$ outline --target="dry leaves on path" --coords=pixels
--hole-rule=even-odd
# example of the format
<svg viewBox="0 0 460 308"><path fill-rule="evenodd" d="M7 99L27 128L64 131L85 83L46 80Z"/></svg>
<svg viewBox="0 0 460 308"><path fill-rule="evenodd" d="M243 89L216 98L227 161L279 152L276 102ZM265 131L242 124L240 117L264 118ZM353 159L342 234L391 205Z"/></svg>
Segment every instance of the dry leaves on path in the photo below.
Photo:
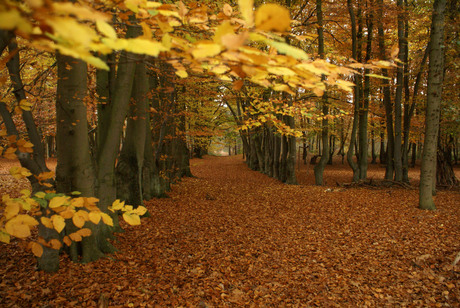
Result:
<svg viewBox="0 0 460 308"><path fill-rule="evenodd" d="M460 301L460 267L450 265L460 249L459 194L454 192L440 192L436 198L437 211L431 212L417 210L417 191L394 188L371 190L361 188L337 189L308 185L288 186L247 168L240 156L219 158L213 157L191 161L194 178L187 178L174 186L169 198L152 200L145 203L153 217L144 219L141 226L124 226L126 232L118 235L116 245L121 251L88 265L74 264L62 255L60 272L53 274L35 272L35 259L16 242L10 246L0 245L0 307L94 307L103 293L108 299L109 307L282 307L431 306L458 306Z"/></svg>

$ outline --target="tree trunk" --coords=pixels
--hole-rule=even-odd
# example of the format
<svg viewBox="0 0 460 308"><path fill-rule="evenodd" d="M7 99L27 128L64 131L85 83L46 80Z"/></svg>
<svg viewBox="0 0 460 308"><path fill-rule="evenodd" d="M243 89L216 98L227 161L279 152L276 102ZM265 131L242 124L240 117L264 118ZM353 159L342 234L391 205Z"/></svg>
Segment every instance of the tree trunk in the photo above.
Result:
<svg viewBox="0 0 460 308"><path fill-rule="evenodd" d="M322 121L322 128L321 137L322 145L321 158L318 164L314 166L315 182L316 185L323 185L323 175L325 167L329 159L328 129L328 119L325 117ZM324 44L323 25L322 4L322 0L317 0L316 3L317 17L318 27L317 31L318 35L318 53L320 56L320 58L324 58ZM321 103L322 105L322 111L324 116L327 116L329 111L328 106L327 92L325 91L322 97ZM324 80L326 76L322 76L322 80Z"/></svg>
<svg viewBox="0 0 460 308"><path fill-rule="evenodd" d="M57 54L58 68L58 80L56 100L56 125L57 129L56 138L57 153L56 182L57 192L68 194L73 191L79 191L83 197L95 196L95 179L94 168L89 145L86 106L84 101L87 94L87 64L81 60ZM92 235L84 238L80 243L73 242L69 251L71 260L86 263L99 259L106 252L111 252L115 250L108 241L104 246L104 250L99 249L97 242L106 242L106 238L98 233L98 227L88 221L85 226L92 230ZM69 234L75 231L75 227L69 222L66 227L65 232ZM44 232L45 240L49 240L49 232ZM46 256L54 258L50 253Z"/></svg>
<svg viewBox="0 0 460 308"><path fill-rule="evenodd" d="M436 162L437 156L436 152L439 127L440 109L442 94L443 75L444 63L443 40L444 32L444 20L446 0L435 0L433 7L432 23L431 27L430 42L429 64L427 98L425 129L425 138L422 157L422 162L420 179L419 202L419 209L425 209L432 210L436 209L432 196L435 189L433 184L433 180L436 176Z"/></svg>
<svg viewBox="0 0 460 308"><path fill-rule="evenodd" d="M149 119L147 112L148 104L148 94L149 88L148 77L146 71L145 64L141 62L136 64L132 94L132 99L130 104L125 137L116 169L117 179L117 198L125 201L132 206L136 207L143 204L143 196L142 173L144 163L146 131L147 120Z"/></svg>

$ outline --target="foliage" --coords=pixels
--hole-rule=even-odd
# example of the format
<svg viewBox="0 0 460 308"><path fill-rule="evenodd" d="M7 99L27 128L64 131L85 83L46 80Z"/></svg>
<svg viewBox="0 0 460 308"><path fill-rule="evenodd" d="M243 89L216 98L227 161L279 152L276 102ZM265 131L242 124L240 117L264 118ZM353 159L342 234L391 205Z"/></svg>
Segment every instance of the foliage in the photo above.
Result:
<svg viewBox="0 0 460 308"><path fill-rule="evenodd" d="M32 236L31 230L40 224L47 228L56 230L62 236L58 239L52 239L48 242L39 236L37 241L30 241L29 246L35 256L40 257L43 252L43 246L60 250L64 244L70 246L72 242L79 242L84 237L90 236L92 232L88 227L88 222L96 225L101 222L112 227L113 223L111 216L101 211L97 206L98 199L93 197L78 197L79 192L74 192L71 197L53 192L39 192L32 196L29 190L22 190L20 198L12 198L7 194L3 195L1 204L4 206L3 212L0 218L0 242L9 243L12 236L21 239L26 239ZM117 200L108 209L113 212L118 211L123 212L123 217L126 222L131 225L140 225L140 217L146 213L146 207L140 206L135 209L131 206ZM19 171L9 171L19 178L29 175L22 167L12 167L11 170L21 170ZM63 232L66 226L71 223L77 228L77 231L68 234Z"/></svg>

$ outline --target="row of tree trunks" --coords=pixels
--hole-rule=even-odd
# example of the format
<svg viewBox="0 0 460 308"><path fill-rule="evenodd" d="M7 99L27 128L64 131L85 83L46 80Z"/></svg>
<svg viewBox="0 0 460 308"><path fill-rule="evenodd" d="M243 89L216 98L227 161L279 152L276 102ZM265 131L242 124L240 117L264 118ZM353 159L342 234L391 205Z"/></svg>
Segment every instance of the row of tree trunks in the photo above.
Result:
<svg viewBox="0 0 460 308"><path fill-rule="evenodd" d="M100 100L98 108L98 124L95 136L88 132L87 112L86 105L88 73L86 63L68 56L57 54L58 79L56 101L56 147L57 151L56 192L68 194L78 190L82 196L99 198L99 208L113 217L114 228L101 223L96 225L88 221L84 226L92 231L91 236L86 237L79 243L74 242L66 250L72 260L87 263L116 250L107 239L113 238L113 232L119 230L118 214L108 211L108 206L118 197L135 207L143 204L143 200L164 195L170 183L183 176L190 176L189 155L184 136L179 130L185 129L185 117L180 115L181 108L178 104L174 84L174 72L171 66L162 60L153 61L153 75L147 72L147 59L131 53L122 52L120 56L110 55L100 57L109 63L111 71L97 71L96 76L97 93ZM17 152L22 165L34 174L29 178L34 192L47 189L39 184L35 176L48 170L45 163L45 153L41 138L29 111L23 111L23 120L27 128L29 139L34 145L34 154ZM0 31L0 42L1 52L8 47L11 55L8 67L18 103L26 98L19 72L19 55L12 33ZM38 261L39 269L51 272L59 268L59 251L44 247L44 252ZM39 234L47 241L75 232L76 228L71 222L67 222L66 227L60 234L39 224ZM0 102L0 112L9 135L19 135L6 104ZM141 34L140 27L128 26L126 37L135 37ZM151 115L150 108L161 111ZM44 216L51 215L44 209Z"/></svg>

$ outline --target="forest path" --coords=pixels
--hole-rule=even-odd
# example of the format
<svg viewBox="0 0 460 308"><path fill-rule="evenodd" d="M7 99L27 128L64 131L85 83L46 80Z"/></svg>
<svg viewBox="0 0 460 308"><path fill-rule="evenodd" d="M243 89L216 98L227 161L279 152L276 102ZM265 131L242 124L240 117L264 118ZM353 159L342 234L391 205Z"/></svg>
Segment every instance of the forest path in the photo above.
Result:
<svg viewBox="0 0 460 308"><path fill-rule="evenodd" d="M436 198L438 210L434 212L417 210L418 191L394 188L376 190L356 188L346 190L308 185L285 185L247 167L240 156L224 157L209 157L191 160L192 178L186 178L174 185L169 197L145 202L152 216L142 219L141 226L129 226L122 222L126 232L117 235L115 245L120 251L101 260L85 265L70 262L66 256L61 256L61 268L57 274L36 273L34 257L15 246L0 254L0 307L94 307L101 293L107 294L110 307L336 307L432 306L436 303L454 307L460 302L460 277L459 264L454 268L450 265L460 248L460 194L451 192L440 192Z"/></svg>
<svg viewBox="0 0 460 308"><path fill-rule="evenodd" d="M357 189L343 190L312 186L289 186L249 169L240 156L226 157L208 157L202 160L191 160L192 172L196 178L187 178L173 188L169 199L152 200L152 222L148 223L156 234L151 247L143 247L145 256L155 252L152 261L156 268L152 284L167 303L174 306L189 303L221 307L232 303L238 306L306 306L353 306L367 304L373 305L426 304L437 302L456 302L460 297L459 272L449 274L447 266L460 248L459 201L459 194L440 193L437 199L439 209L436 213L417 210L417 191L398 189L375 190ZM436 263L436 271L429 267ZM442 294L449 291L448 298Z"/></svg>

